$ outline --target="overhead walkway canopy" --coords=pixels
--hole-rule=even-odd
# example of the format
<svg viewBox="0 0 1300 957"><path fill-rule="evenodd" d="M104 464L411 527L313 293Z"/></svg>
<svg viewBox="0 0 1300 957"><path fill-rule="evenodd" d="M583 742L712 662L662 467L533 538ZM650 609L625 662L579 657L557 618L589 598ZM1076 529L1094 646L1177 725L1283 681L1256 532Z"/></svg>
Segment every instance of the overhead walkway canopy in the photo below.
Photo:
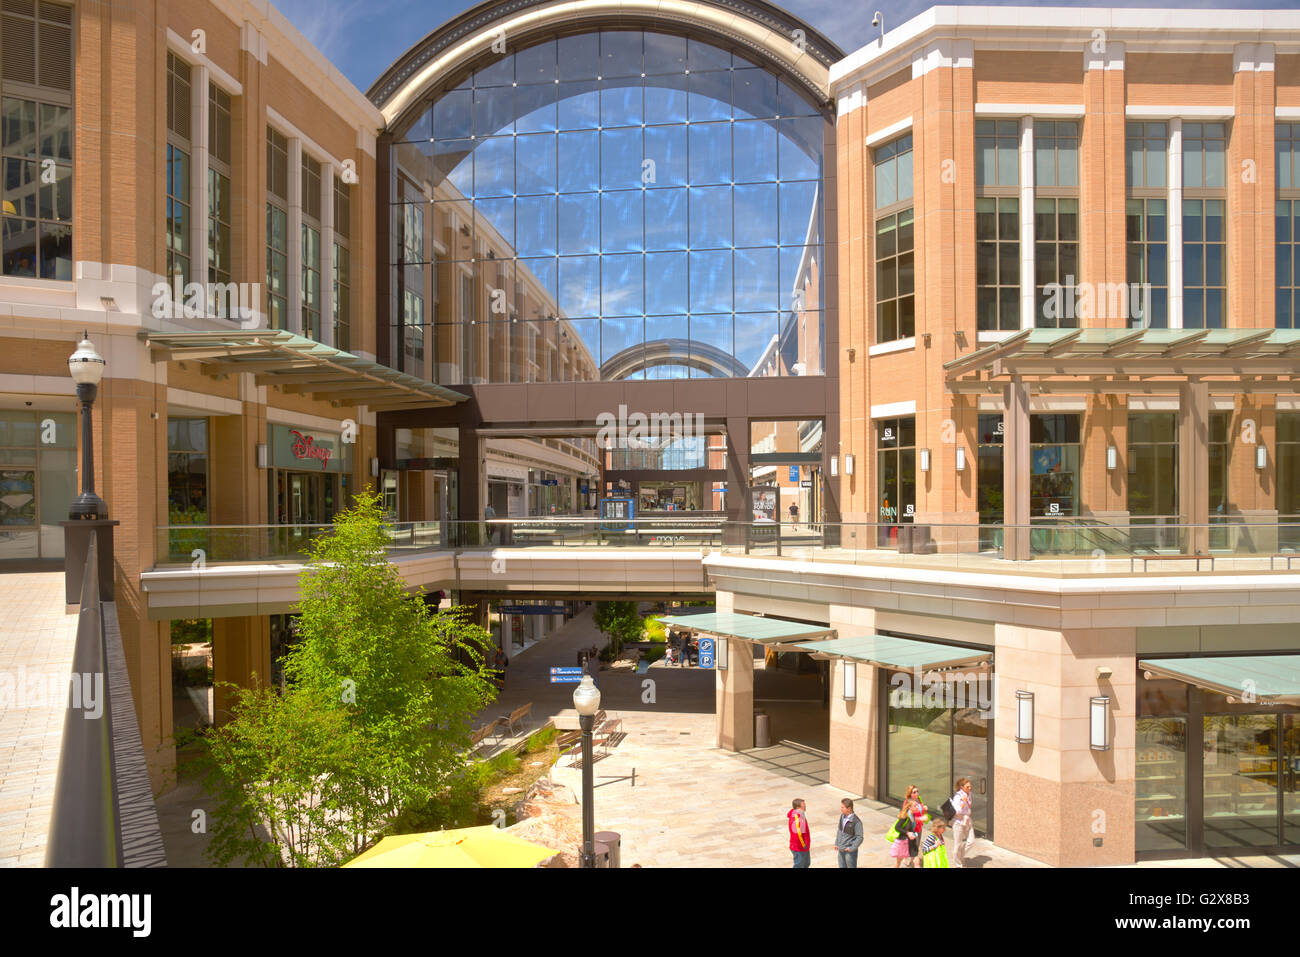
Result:
<svg viewBox="0 0 1300 957"><path fill-rule="evenodd" d="M1257 701L1266 704L1300 705L1300 655L1268 655L1264 656L1213 657L1149 660L1140 661L1139 666L1152 675L1171 678L1241 700L1249 694Z"/></svg>
<svg viewBox="0 0 1300 957"><path fill-rule="evenodd" d="M177 360L201 362L209 374L254 373L257 386L280 386L286 393L298 393L341 406L364 405L375 411L450 406L468 399L466 395L287 331L267 329L249 330L241 329L175 333L140 333L151 349L154 363Z"/></svg>
<svg viewBox="0 0 1300 957"><path fill-rule="evenodd" d="M666 616L659 618L664 624L672 627L722 638L734 638L769 647L775 647L834 635L836 630L823 626L739 613L709 613L696 615Z"/></svg>
<svg viewBox="0 0 1300 957"><path fill-rule="evenodd" d="M797 647L818 657L822 657L864 662L883 667L904 670L935 670L943 668L979 665L990 660L993 653L914 639L876 634L800 643Z"/></svg>

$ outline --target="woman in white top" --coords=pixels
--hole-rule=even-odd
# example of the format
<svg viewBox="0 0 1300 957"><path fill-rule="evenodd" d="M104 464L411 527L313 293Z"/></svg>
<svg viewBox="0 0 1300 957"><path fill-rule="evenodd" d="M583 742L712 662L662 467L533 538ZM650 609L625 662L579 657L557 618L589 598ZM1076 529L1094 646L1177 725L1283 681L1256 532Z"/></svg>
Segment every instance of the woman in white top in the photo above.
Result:
<svg viewBox="0 0 1300 957"><path fill-rule="evenodd" d="M955 792L951 799L955 812L953 823L954 846L951 867L956 868L964 867L964 859L967 850L974 839L971 813L972 805L972 786L969 778L961 777L955 783Z"/></svg>

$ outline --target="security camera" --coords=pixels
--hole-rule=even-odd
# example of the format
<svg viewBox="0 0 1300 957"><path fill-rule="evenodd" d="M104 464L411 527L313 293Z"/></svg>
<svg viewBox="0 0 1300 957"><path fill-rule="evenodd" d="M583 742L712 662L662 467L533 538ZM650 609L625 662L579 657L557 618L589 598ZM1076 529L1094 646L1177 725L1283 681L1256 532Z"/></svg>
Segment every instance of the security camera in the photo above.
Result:
<svg viewBox="0 0 1300 957"><path fill-rule="evenodd" d="M880 23L879 22L879 16L874 16L871 25L873 27L879 27Z"/></svg>

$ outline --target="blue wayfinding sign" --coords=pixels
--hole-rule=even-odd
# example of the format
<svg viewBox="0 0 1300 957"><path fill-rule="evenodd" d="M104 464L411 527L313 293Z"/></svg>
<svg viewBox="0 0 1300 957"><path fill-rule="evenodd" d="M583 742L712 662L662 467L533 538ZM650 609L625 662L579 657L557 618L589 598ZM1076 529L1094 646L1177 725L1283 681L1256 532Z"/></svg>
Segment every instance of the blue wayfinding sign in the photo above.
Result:
<svg viewBox="0 0 1300 957"><path fill-rule="evenodd" d="M789 468L789 475L788 480L791 482L798 482L800 475L800 469L799 465L791 465Z"/></svg>
<svg viewBox="0 0 1300 957"><path fill-rule="evenodd" d="M715 651L714 638L701 636L698 640L698 667L702 669L712 669L716 666L714 665Z"/></svg>
<svg viewBox="0 0 1300 957"><path fill-rule="evenodd" d="M570 667L552 667L549 669L550 677L550 683L580 683L584 672L581 667L568 666Z"/></svg>

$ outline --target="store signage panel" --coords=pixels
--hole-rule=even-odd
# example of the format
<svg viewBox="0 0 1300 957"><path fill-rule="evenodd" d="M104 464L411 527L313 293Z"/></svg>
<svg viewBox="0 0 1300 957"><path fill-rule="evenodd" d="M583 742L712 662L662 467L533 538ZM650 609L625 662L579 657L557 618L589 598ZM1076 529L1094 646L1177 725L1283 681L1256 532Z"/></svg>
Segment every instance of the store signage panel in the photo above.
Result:
<svg viewBox="0 0 1300 957"><path fill-rule="evenodd" d="M349 471L349 447L342 442L340 434L318 430L313 428L272 425L270 429L270 442L273 467L301 471L330 472L338 473Z"/></svg>

